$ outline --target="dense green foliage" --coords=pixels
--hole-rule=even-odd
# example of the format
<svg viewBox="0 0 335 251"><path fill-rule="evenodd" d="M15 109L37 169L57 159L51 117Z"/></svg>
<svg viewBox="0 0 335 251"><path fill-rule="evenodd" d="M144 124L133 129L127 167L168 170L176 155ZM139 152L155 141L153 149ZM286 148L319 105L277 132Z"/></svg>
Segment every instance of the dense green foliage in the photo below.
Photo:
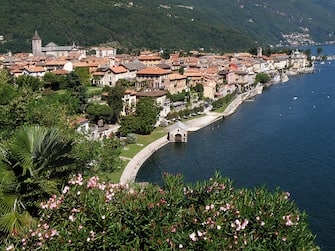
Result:
<svg viewBox="0 0 335 251"><path fill-rule="evenodd" d="M289 193L278 190L270 194L265 188L247 189L234 189L231 181L218 175L214 178L195 185L184 185L180 176L174 176L166 175L162 188L155 185L131 187L127 185L104 183L96 176L86 179L79 174L71 179L60 195L53 195L47 202L41 203L41 209L43 213L36 225L12 237L12 248L31 250L37 248L52 250L205 250L320 250L314 243L315 236L309 230L305 213L301 213L289 198Z"/></svg>
<svg viewBox="0 0 335 251"><path fill-rule="evenodd" d="M257 73L256 77L255 78L255 83L261 83L263 84L269 82L271 80L270 76L266 73Z"/></svg>
<svg viewBox="0 0 335 251"><path fill-rule="evenodd" d="M212 109L214 110L222 107L229 104L235 97L236 96L236 92L229 94L217 100L212 103L213 108Z"/></svg>
<svg viewBox="0 0 335 251"><path fill-rule="evenodd" d="M98 121L102 119L105 122L110 122L113 120L113 116L114 112L112 108L111 107L107 105L93 104L89 104L86 110L86 113L89 120L93 123L98 124Z"/></svg>
<svg viewBox="0 0 335 251"><path fill-rule="evenodd" d="M48 74L46 78L47 83L31 76L22 76L14 80L12 77L0 83L0 137L4 138L8 138L14 129L22 125L31 124L45 126L62 126L66 125L66 117L80 113L86 108L87 100L86 87L81 85L77 75L74 73L65 78L61 79L54 78L54 74ZM41 93L40 88L44 85L51 85L59 80L66 91L59 93L55 92L50 89L46 89ZM16 81L17 85L7 83Z"/></svg>
<svg viewBox="0 0 335 251"><path fill-rule="evenodd" d="M158 118L159 112L160 111L159 107L155 104L153 99L146 97L142 97L139 101L136 108L136 112L134 115L130 115L123 117L120 122L121 127L119 130L122 135L126 135L130 133L136 133L144 135L150 134L153 130Z"/></svg>
<svg viewBox="0 0 335 251"><path fill-rule="evenodd" d="M85 111L88 102L85 81L85 71L73 72L64 77L59 77L53 74L47 74L42 80L31 76L23 76L16 78L9 75L6 70L0 70L0 246L5 241L8 235L16 233L23 226L30 225L38 215L39 211L37 207L40 201L47 199L51 195L58 192L68 179L70 174L80 172L90 175L99 173L103 176L116 170L121 166L119 157L121 146L120 142L113 137L103 139L99 141L89 141L86 136L75 131L76 127L72 122ZM92 105L92 112L87 114L92 117L93 122L101 118L111 121L114 111L107 105ZM43 90L43 86L48 88Z"/></svg>
<svg viewBox="0 0 335 251"><path fill-rule="evenodd" d="M112 116L111 122L114 123L118 121L120 114L123 108L123 102L122 98L124 97L125 92L125 88L122 86L117 86L113 87L108 87L107 90L108 94L106 98L106 101L109 106L112 110L114 112L110 115Z"/></svg>
<svg viewBox="0 0 335 251"><path fill-rule="evenodd" d="M10 50L16 52L31 51L31 45L30 39L36 29L41 36L44 45L52 41L60 45L76 43L85 46L109 42L110 45L117 47L122 51L135 48L164 49L194 49L205 48L205 50L236 50L254 47L257 40L257 45L275 43L283 39L281 33L301 32L301 27L308 28L314 40L321 41L333 39L335 22L334 16L335 5L330 1L325 0L321 1L311 0L282 1L266 0L261 2L246 0L235 1L227 0L194 0L190 1L182 0L165 1L139 0L130 2L125 0L113 1L105 0L97 2L92 0L70 1L60 0L56 2L50 1L45 2L37 1L32 2L3 0L1 3L0 16L1 35L5 36L5 42L0 43L0 52L6 52Z"/></svg>
<svg viewBox="0 0 335 251"><path fill-rule="evenodd" d="M0 234L4 235L20 229L25 222L19 219L23 216L28 217L27 211L34 216L38 216L37 203L53 194L58 192L64 182L72 171L76 171L75 166L71 165L74 161L68 154L72 148L72 142L66 139L61 135L60 131L54 128L49 129L36 126L34 127L23 127L16 131L11 138L7 141L2 142L0 150L1 154L0 159L0 201L2 205L0 209Z"/></svg>

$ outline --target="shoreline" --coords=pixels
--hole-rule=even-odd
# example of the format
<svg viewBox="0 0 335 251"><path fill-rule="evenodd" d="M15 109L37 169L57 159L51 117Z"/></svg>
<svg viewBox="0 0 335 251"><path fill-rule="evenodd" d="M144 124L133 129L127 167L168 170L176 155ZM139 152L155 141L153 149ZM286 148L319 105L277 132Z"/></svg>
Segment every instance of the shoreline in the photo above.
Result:
<svg viewBox="0 0 335 251"><path fill-rule="evenodd" d="M200 129L205 127L234 113L243 102L257 95L262 94L263 86L259 85L254 89L244 93L238 95L227 107L222 113L212 112L211 111L207 112L205 116L197 118L187 121L184 123L187 127L189 132L200 130ZM129 162L125 168L122 174L119 183L134 183L138 172L140 168L147 159L155 152L162 147L169 143L170 143L166 135L161 138L151 143L135 155Z"/></svg>

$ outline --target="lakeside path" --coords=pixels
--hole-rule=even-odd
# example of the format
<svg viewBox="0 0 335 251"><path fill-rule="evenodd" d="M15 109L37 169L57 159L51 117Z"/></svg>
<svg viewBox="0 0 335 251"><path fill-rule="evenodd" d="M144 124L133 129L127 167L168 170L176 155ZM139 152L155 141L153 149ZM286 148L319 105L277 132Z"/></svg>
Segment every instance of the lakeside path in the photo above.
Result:
<svg viewBox="0 0 335 251"><path fill-rule="evenodd" d="M183 122L187 127L189 131L196 131L217 121L221 119L234 113L239 106L246 100L254 96L262 93L262 87L256 87L255 89L245 93L238 95L228 106L223 113L210 112L206 112L204 116ZM167 140L167 133L165 136L153 142L147 146L139 152L130 160L122 174L120 179L120 183L130 183L135 182L136 176L140 168L147 159L156 151L170 142ZM167 130L168 133L168 127Z"/></svg>

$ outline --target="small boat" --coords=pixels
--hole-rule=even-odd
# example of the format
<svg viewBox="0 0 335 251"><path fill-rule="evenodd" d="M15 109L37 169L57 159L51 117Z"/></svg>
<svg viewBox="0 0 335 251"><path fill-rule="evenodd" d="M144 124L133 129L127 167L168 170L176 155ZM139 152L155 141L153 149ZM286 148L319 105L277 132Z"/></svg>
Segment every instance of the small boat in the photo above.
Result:
<svg viewBox="0 0 335 251"><path fill-rule="evenodd" d="M297 100L299 98L296 96L292 98L295 100Z"/></svg>

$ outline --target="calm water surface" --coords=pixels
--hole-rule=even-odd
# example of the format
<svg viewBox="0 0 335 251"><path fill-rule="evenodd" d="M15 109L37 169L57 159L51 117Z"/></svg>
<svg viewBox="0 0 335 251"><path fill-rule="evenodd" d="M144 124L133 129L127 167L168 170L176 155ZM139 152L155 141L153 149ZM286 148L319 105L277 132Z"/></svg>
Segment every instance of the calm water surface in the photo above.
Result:
<svg viewBox="0 0 335 251"><path fill-rule="evenodd" d="M309 221L313 232L318 235L317 242L324 250L335 250L335 115L335 61L330 64L319 65L315 74L309 74L291 78L289 82L272 86L256 97L254 102L247 102L242 105L235 114L216 123L189 135L189 142L185 144L169 144L156 152L141 168L137 177L137 181L148 181L160 184L163 172L183 174L186 182L193 182L210 178L216 170L233 179L236 187L253 187L265 184L272 191L278 186L285 191L289 191L301 210L305 210L309 215Z"/></svg>

